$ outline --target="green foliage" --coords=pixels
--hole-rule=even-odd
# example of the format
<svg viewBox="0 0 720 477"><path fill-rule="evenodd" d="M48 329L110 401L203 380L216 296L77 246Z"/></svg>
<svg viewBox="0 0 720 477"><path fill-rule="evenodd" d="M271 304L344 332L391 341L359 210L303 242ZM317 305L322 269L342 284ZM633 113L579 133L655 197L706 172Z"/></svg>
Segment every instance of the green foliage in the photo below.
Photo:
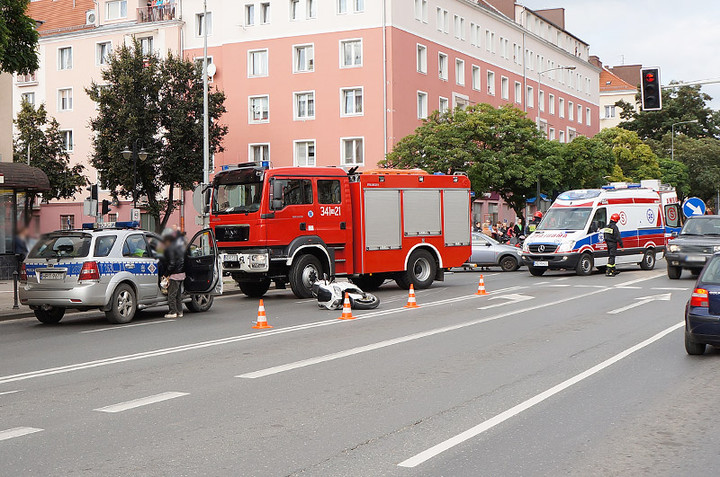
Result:
<svg viewBox="0 0 720 477"><path fill-rule="evenodd" d="M79 164L71 167L69 155L65 148L58 121L48 115L43 103L37 109L27 101L23 101L21 108L15 120L15 124L18 132L14 140L14 162L27 163L28 147L30 156L30 165L41 169L48 177L50 183L51 191L43 193L43 200L47 201L51 199L70 198L80 191L87 181L83 173L84 167Z"/></svg>
<svg viewBox="0 0 720 477"><path fill-rule="evenodd" d="M679 161L674 161L668 158L659 158L659 165L661 173L661 179L664 184L669 184L675 187L679 197L683 198L689 196L691 190L689 169L687 165Z"/></svg>
<svg viewBox="0 0 720 477"><path fill-rule="evenodd" d="M137 196L145 195L148 199L148 212L155 216L158 230L164 229L176 205L173 195L176 186L186 191L202 180L203 156L203 135L202 124L203 102L202 72L193 62L169 53L165 60L154 54L144 54L137 40L132 46L122 45L114 52L102 74L103 84L92 83L86 90L91 99L98 103L99 114L89 122L96 134L94 140L95 149L91 162L101 173L101 184L118 195L132 197L135 178L133 162L123 159L122 150L132 147L135 141L149 153L146 161L137 161ZM228 129L217 121L226 110L224 106L225 95L217 90L209 93L210 133L210 154L222 151L222 140ZM170 194L165 201L158 197L166 190Z"/></svg>
<svg viewBox="0 0 720 477"><path fill-rule="evenodd" d="M598 188L608 183L607 178L615 173L616 160L612 147L599 138L588 138L582 136L575 138L571 143L563 144L552 141L547 141L563 150L563 159L558 165L558 170L561 176L557 190L561 191L578 188L583 189Z"/></svg>
<svg viewBox="0 0 720 477"><path fill-rule="evenodd" d="M698 196L707 202L710 201L715 202L717 192L720 187L720 141L713 138L704 138L696 139L678 135L675 140L675 158L686 166L691 173L689 177L690 194Z"/></svg>
<svg viewBox="0 0 720 477"><path fill-rule="evenodd" d="M617 128L610 128L602 131L595 136L595 139L602 142L611 149L615 157L617 166L621 169L623 177L635 182L638 182L644 179L657 179L661 177L661 173L657 156L647 144L643 143L636 133L625 129ZM616 179L615 174L619 171L615 170L612 179Z"/></svg>
<svg viewBox="0 0 720 477"><path fill-rule="evenodd" d="M39 65L37 46L39 35L35 27L35 21L25 14L30 0L1 0L0 5L0 72L27 74L31 73L38 69Z"/></svg>

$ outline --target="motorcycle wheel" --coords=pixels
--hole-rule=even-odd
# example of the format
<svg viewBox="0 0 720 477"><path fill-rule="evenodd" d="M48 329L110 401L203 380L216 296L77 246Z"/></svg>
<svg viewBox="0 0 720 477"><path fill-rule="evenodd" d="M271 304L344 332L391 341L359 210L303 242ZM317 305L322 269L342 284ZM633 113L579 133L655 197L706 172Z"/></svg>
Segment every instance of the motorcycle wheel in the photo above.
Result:
<svg viewBox="0 0 720 477"><path fill-rule="evenodd" d="M378 308L380 301L378 297L370 293L366 293L364 297L358 295L356 296L350 295L351 309L364 310L368 310Z"/></svg>

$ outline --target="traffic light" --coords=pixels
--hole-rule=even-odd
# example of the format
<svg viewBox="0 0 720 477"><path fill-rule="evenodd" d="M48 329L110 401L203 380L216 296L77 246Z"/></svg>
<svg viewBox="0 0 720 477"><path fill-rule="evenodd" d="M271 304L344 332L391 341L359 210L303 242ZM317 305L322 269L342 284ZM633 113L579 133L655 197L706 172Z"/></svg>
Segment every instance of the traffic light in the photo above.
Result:
<svg viewBox="0 0 720 477"><path fill-rule="evenodd" d="M659 68L646 68L641 70L641 91L642 111L657 111L662 109L662 102L660 78L660 72Z"/></svg>
<svg viewBox="0 0 720 477"><path fill-rule="evenodd" d="M106 199L102 201L101 206L101 215L106 215L111 211L110 204L111 206L111 202L108 200Z"/></svg>
<svg viewBox="0 0 720 477"><path fill-rule="evenodd" d="M90 199L93 200L98 200L98 184L94 184L86 188L90 193Z"/></svg>

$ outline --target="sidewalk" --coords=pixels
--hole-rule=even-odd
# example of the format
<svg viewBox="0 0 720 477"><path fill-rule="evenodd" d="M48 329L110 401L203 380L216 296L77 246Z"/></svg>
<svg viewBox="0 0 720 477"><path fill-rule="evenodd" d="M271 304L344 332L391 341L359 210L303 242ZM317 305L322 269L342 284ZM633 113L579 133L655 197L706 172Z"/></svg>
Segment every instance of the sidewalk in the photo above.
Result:
<svg viewBox="0 0 720 477"><path fill-rule="evenodd" d="M35 317L32 311L29 307L19 304L19 309L13 309L13 281L0 281L0 321L5 321L30 317ZM231 295L241 293L234 280L225 276L224 281L224 295ZM69 310L68 313L73 313L77 310Z"/></svg>

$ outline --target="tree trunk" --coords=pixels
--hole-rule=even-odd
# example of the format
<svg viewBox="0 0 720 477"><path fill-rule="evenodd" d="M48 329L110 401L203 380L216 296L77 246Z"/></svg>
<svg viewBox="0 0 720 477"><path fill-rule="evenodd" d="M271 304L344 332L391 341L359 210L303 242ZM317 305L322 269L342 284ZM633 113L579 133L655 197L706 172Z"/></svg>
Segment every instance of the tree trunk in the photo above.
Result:
<svg viewBox="0 0 720 477"><path fill-rule="evenodd" d="M165 229L170 218L175 208L174 199L174 184L169 184L169 192L167 204L162 221L159 224L159 232Z"/></svg>

